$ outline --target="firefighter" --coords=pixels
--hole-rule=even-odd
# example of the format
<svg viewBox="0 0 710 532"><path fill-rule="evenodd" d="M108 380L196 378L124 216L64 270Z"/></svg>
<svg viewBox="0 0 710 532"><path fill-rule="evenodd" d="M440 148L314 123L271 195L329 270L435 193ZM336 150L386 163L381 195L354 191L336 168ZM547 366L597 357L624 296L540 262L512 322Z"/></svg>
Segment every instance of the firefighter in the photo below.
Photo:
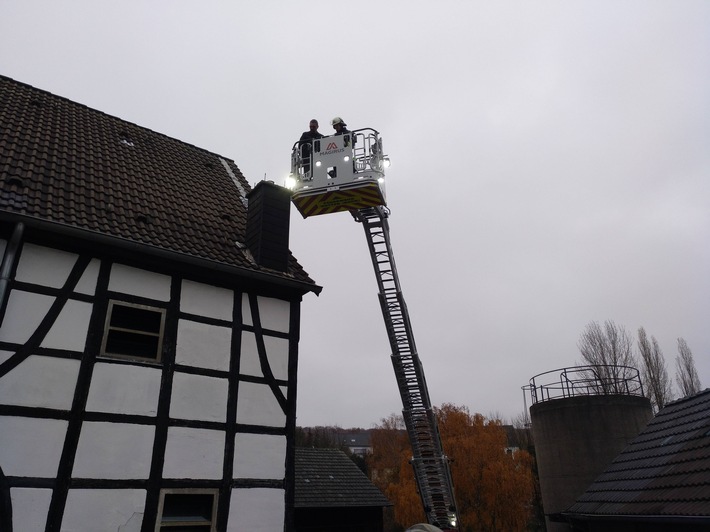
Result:
<svg viewBox="0 0 710 532"><path fill-rule="evenodd" d="M336 116L336 117L332 119L331 124L335 131L335 135L340 135L351 132L346 128L347 125L341 117Z"/></svg>

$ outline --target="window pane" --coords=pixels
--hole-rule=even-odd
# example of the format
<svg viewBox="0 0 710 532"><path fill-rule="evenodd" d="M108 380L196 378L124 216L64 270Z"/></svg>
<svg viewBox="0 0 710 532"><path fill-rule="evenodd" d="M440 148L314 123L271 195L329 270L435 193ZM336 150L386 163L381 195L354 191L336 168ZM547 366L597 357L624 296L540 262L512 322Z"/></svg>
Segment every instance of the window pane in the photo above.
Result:
<svg viewBox="0 0 710 532"><path fill-rule="evenodd" d="M166 531L173 532L208 532L212 530L211 525L207 524L202 526L192 525L184 526L176 526L162 525L160 529L162 532Z"/></svg>
<svg viewBox="0 0 710 532"><path fill-rule="evenodd" d="M162 314L158 312L151 310L128 306L114 304L111 316L111 327L116 327L141 331L150 332L157 334L160 332L160 327Z"/></svg>
<svg viewBox="0 0 710 532"><path fill-rule="evenodd" d="M110 330L108 334L105 351L108 354L118 354L157 359L158 353L159 337L123 331L114 330Z"/></svg>
<svg viewBox="0 0 710 532"><path fill-rule="evenodd" d="M163 521L175 520L188 521L205 521L210 522L212 518L212 511L214 499L214 495L209 493L205 494L179 493L166 493L164 498L163 515Z"/></svg>

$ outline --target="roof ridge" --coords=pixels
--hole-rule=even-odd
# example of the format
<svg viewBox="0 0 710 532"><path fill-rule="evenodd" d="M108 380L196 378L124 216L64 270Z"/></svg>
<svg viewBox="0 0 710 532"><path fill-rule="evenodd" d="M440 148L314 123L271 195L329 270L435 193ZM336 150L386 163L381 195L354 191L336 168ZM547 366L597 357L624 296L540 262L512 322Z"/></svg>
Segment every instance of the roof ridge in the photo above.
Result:
<svg viewBox="0 0 710 532"><path fill-rule="evenodd" d="M667 409L668 407L676 405L686 401L696 400L700 397L704 395L710 395L710 388L706 388L696 393L691 395L676 399L665 404L663 408L659 413L660 413ZM710 401L710 397L708 397L707 400Z"/></svg>

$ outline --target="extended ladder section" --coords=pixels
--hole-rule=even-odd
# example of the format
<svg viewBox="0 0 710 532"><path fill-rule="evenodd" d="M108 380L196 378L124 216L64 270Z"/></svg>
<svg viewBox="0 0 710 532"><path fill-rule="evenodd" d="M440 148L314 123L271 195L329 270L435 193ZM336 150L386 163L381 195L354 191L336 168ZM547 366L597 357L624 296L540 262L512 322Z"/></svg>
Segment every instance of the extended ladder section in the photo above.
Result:
<svg viewBox="0 0 710 532"><path fill-rule="evenodd" d="M351 212L357 221L363 224L378 284L380 302L392 351L391 357L403 405L403 415L413 453L412 463L417 484L428 522L445 530L458 530L458 523L448 458L444 455L436 420L431 404L423 370L416 348L409 316L400 286L390 242L387 208L380 205Z"/></svg>

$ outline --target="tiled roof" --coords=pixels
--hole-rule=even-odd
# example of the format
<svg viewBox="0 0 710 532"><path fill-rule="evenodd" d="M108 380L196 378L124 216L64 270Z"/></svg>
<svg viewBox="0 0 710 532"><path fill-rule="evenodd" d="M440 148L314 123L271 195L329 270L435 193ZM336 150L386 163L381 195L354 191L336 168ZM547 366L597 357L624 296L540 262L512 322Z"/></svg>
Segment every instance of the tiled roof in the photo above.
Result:
<svg viewBox="0 0 710 532"><path fill-rule="evenodd" d="M250 186L234 162L221 156L0 75L0 214L3 219L22 219L81 229L91 235L109 237L236 268L316 286L292 256L287 273L278 272L257 266L243 248L246 219L244 195L250 191Z"/></svg>
<svg viewBox="0 0 710 532"><path fill-rule="evenodd" d="M657 413L646 427L596 480L565 514L573 518L579 514L595 516L641 516L710 517L710 388L698 394L670 403Z"/></svg>
<svg viewBox="0 0 710 532"><path fill-rule="evenodd" d="M391 504L352 461L342 451L335 449L311 448L296 448L295 465L295 507L338 507L391 506Z"/></svg>

